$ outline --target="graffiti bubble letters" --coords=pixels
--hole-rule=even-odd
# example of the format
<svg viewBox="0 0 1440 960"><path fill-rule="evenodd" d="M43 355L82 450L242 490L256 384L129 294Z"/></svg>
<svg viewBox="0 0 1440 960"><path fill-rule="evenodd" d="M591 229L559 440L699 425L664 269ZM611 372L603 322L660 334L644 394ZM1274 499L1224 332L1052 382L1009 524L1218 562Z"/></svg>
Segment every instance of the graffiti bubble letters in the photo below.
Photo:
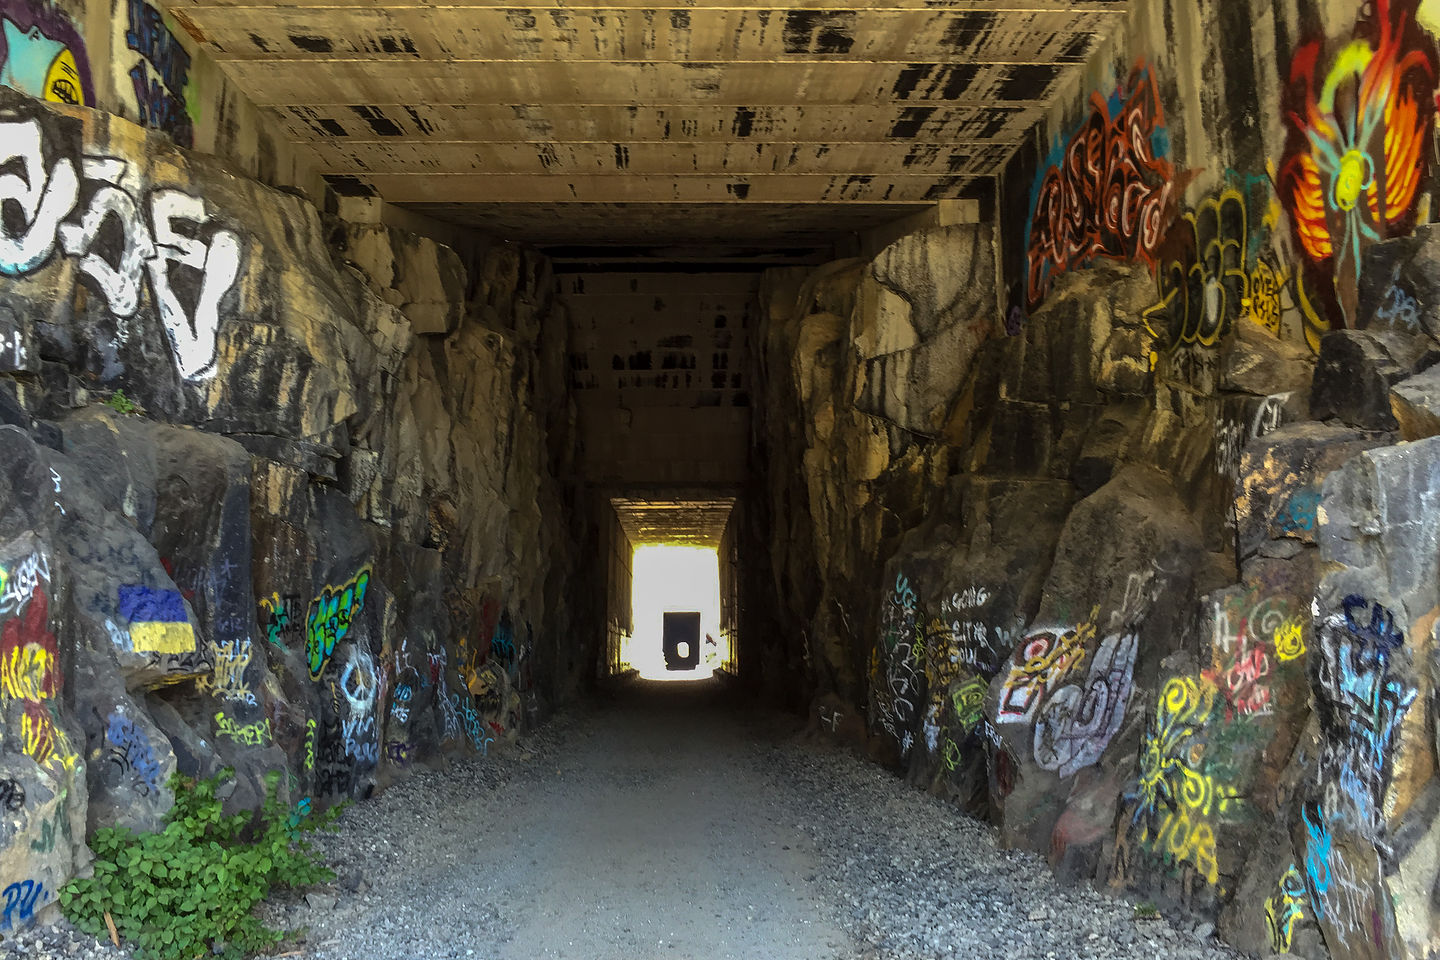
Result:
<svg viewBox="0 0 1440 960"><path fill-rule="evenodd" d="M32 921L37 907L47 900L47 892L42 882L32 880L27 880L19 882L12 883L3 890L4 904L3 914L0 914L0 929L13 930L17 923L27 924Z"/></svg>
<svg viewBox="0 0 1440 960"><path fill-rule="evenodd" d="M48 628L49 601L43 589L36 588L23 615L9 618L0 629L0 692L4 699L20 700L24 705L21 720L21 746L23 751L42 766L57 762L67 769L78 759L70 749L67 738L55 725L48 702L58 696L61 685L56 637Z"/></svg>
<svg viewBox="0 0 1440 960"><path fill-rule="evenodd" d="M193 141L193 125L186 109L185 93L191 62L191 56L164 25L162 14L145 0L128 0L127 46L142 57L130 71L141 124L167 132L181 146L190 147ZM147 68L147 61L157 74L152 79Z"/></svg>
<svg viewBox="0 0 1440 960"><path fill-rule="evenodd" d="M80 272L99 291L113 317L126 322L137 313L146 276L181 375L190 381L213 375L220 304L239 276L242 247L238 234L220 225L203 200L171 187L138 191L125 184L132 179L126 160L103 156L83 156L78 173L74 159L59 156L45 171L41 129L35 119L0 122L0 166L19 171L0 176L0 203L12 203L19 216L0 227L0 275L23 277L46 263L58 242L65 255L79 259ZM188 314L181 296L195 303Z"/></svg>
<svg viewBox="0 0 1440 960"><path fill-rule="evenodd" d="M1081 768L1097 762L1122 723L1131 692L1133 671L1138 648L1138 637L1133 634L1108 636L1100 645L1084 683L1062 686L1049 695L1035 727L1034 754L1038 765L1063 777L1071 776Z"/></svg>
<svg viewBox="0 0 1440 960"><path fill-rule="evenodd" d="M1090 115L1064 146L1055 148L1035 189L1032 218L1027 230L1026 308L1033 310L1042 302L1056 276L1102 257L1123 261L1142 261L1152 266L1173 208L1174 170L1164 156L1168 149L1159 91L1149 69L1142 63L1133 71L1127 83L1107 100L1093 93Z"/></svg>
<svg viewBox="0 0 1440 960"><path fill-rule="evenodd" d="M1231 188L1201 202L1194 212L1184 214L1183 223L1170 232L1178 251L1155 269L1160 301L1142 315L1147 329L1166 349L1193 344L1212 346L1232 327L1250 301L1250 278L1245 265L1249 240L1245 200L1239 191Z"/></svg>
<svg viewBox="0 0 1440 960"><path fill-rule="evenodd" d="M148 736L130 719L118 714L111 714L108 719L106 739L110 747L106 759L118 772L121 779L129 778L136 791L147 796L158 791L160 767Z"/></svg>
<svg viewBox="0 0 1440 960"><path fill-rule="evenodd" d="M364 567L349 581L337 587L327 585L311 603L307 624L306 652L311 678L318 682L338 643L349 634L353 620L363 609L370 576L370 567Z"/></svg>

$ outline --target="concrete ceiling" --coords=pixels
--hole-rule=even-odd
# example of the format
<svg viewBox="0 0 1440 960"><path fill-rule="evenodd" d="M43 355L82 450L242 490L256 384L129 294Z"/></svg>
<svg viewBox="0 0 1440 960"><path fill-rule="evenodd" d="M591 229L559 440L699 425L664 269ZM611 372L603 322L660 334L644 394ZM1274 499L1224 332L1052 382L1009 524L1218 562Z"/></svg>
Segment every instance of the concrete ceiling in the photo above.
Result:
<svg viewBox="0 0 1440 960"><path fill-rule="evenodd" d="M675 500L655 499L612 498L611 503L633 545L654 544L718 547L735 501L733 497Z"/></svg>
<svg viewBox="0 0 1440 960"><path fill-rule="evenodd" d="M440 218L488 227L502 236L541 243L809 242L887 222L937 200L975 196L1010 157L1022 136L1120 21L1125 0L897 0L846 6L806 2L780 7L754 0L695 0L667 5L635 0L587 4L553 1L522 6L463 1L443 3L331 0L316 6L290 0L171 0L168 8L250 98L275 110L287 136L310 147L338 191L378 195Z"/></svg>

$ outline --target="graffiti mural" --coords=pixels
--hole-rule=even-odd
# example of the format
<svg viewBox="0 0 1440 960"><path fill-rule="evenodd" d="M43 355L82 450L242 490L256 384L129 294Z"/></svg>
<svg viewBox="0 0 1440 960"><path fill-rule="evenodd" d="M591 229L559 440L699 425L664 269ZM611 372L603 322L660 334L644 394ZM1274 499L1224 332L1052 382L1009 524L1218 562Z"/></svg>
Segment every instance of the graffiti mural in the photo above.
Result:
<svg viewBox="0 0 1440 960"><path fill-rule="evenodd" d="M370 567L364 567L349 581L339 586L327 585L311 603L307 621L306 653L312 680L319 680L338 643L349 634L353 620L363 609L370 576Z"/></svg>
<svg viewBox="0 0 1440 960"><path fill-rule="evenodd" d="M69 17L52 3L29 0L0 0L0 83L31 96L48 101L79 105L93 105L95 101L85 44Z"/></svg>
<svg viewBox="0 0 1440 960"><path fill-rule="evenodd" d="M1049 694L1037 720L1034 733L1034 756L1038 765L1063 777L1071 776L1081 768L1097 762L1122 724L1132 689L1133 673L1139 642L1135 633L1108 636L1100 645L1084 681L1061 686Z"/></svg>
<svg viewBox="0 0 1440 960"><path fill-rule="evenodd" d="M191 57L164 23L164 14L145 0L127 0L128 21L125 38L128 49L140 55L129 73L137 105L139 122L143 125L164 131L179 145L188 147L193 145L193 122L188 112L186 87L190 82Z"/></svg>
<svg viewBox="0 0 1440 960"><path fill-rule="evenodd" d="M1126 81L1108 98L1093 93L1088 118L1062 146L1058 144L1044 164L1033 193L1032 216L1026 235L1026 308L1032 310L1040 305L1057 275L1103 258L1155 265L1160 243L1174 214L1174 171L1168 159L1168 138L1158 89L1149 67L1142 62L1136 66Z"/></svg>
<svg viewBox="0 0 1440 960"><path fill-rule="evenodd" d="M1351 39L1332 50L1318 40L1302 45L1295 53L1289 70L1286 118L1289 138L1279 172L1278 190L1304 263L1297 290L1309 327L1315 331L1362 323L1358 313L1358 282L1364 248L1377 241L1412 231L1428 163L1430 133L1435 110L1436 56L1433 42L1421 30L1407 3L1373 0Z"/></svg>
<svg viewBox="0 0 1440 960"><path fill-rule="evenodd" d="M0 119L0 166L16 171L0 176L0 202L13 212L0 227L0 276L23 277L45 265L57 247L67 256L78 259L82 277L101 295L111 315L119 321L118 336L127 337L128 322L138 313L147 284L182 377L190 381L213 376L221 303L234 286L241 269L242 244L237 233L225 227L204 200L176 188L145 184L126 159L104 155L54 156L37 120Z"/></svg>

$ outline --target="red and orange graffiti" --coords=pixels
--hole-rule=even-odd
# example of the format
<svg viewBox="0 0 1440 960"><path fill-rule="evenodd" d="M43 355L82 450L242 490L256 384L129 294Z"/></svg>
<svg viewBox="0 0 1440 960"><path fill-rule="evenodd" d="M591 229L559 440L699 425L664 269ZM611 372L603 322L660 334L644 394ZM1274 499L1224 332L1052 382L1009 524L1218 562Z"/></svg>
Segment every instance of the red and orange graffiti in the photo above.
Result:
<svg viewBox="0 0 1440 960"><path fill-rule="evenodd" d="M1361 19L1354 38L1337 52L1322 73L1322 42L1307 43L1294 54L1290 74L1291 108L1286 112L1290 135L1279 175L1278 192L1290 218L1293 235L1308 264L1299 297L1312 325L1324 330L1337 319L1355 326L1362 252L1371 242L1411 232L1428 159L1427 138L1435 110L1436 57L1434 46L1408 13L1389 0L1373 0L1370 17Z"/></svg>
<svg viewBox="0 0 1440 960"><path fill-rule="evenodd" d="M1155 265L1157 249L1174 214L1174 170L1164 155L1165 121L1159 93L1149 69L1142 61L1135 67L1126 83L1109 100L1093 93L1090 114L1051 163L1039 184L1028 233L1026 303L1032 310L1044 299L1056 274L1086 264L1098 257Z"/></svg>
<svg viewBox="0 0 1440 960"><path fill-rule="evenodd" d="M0 631L0 691L6 699L20 700L24 704L21 719L21 745L24 752L42 765L56 759L67 768L76 760L63 733L56 728L47 702L57 696L61 686L55 634L48 629L49 602L44 589L37 587L25 609L18 615L6 621Z"/></svg>

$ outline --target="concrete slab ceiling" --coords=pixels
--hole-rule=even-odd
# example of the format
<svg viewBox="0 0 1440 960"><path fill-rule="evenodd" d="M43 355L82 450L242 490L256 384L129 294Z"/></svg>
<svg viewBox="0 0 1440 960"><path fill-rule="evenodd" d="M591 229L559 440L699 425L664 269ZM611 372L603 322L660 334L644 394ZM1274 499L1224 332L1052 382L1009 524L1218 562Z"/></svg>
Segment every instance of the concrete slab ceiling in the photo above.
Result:
<svg viewBox="0 0 1440 960"><path fill-rule="evenodd" d="M610 500L626 533L633 545L656 544L714 547L718 548L735 501L733 497L676 500L627 498L616 497Z"/></svg>
<svg viewBox="0 0 1440 960"><path fill-rule="evenodd" d="M278 0L171 0L167 8L250 97L274 110L285 135L309 148L338 192L378 196L440 218L539 244L807 244L884 224L938 200L983 195L1029 129L1119 24L1125 0L888 0L860 6L805 2L779 6L752 0L499 4L476 0L442 3L330 0L322 5Z"/></svg>

